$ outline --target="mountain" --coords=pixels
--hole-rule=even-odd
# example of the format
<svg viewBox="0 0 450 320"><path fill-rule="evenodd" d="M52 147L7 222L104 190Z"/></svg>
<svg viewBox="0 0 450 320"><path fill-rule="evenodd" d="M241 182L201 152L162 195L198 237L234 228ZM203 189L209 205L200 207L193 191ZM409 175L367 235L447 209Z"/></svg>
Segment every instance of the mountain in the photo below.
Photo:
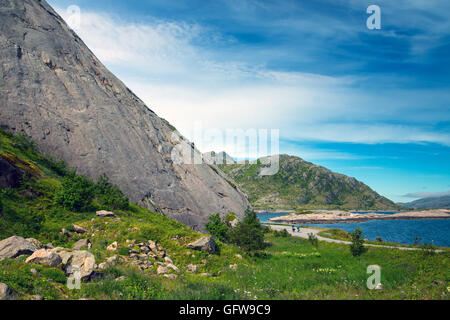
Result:
<svg viewBox="0 0 450 320"><path fill-rule="evenodd" d="M234 212L241 217L249 205L247 197L226 180L218 169L204 162L195 165L174 161L174 154L193 153L198 156L199 152L166 121L160 118L152 111L129 89L106 68L102 64L56 12L44 0L2 0L0 11L0 126L9 132L28 135L38 146L40 151L64 160L69 166L77 168L77 172L94 179L105 173L133 202L164 214L192 227L201 228L209 214Z"/></svg>
<svg viewBox="0 0 450 320"><path fill-rule="evenodd" d="M237 162L230 156L225 152L221 152L217 153L213 151L210 152L204 153L203 152L203 157L204 161L210 164L214 164L218 165L225 164L233 164Z"/></svg>
<svg viewBox="0 0 450 320"><path fill-rule="evenodd" d="M353 178L333 172L325 168L313 164L294 156L280 155L280 168L277 174L270 176L260 176L259 173L265 162L260 159L255 162L243 164L219 165L221 169L240 186L242 190L248 194L250 202L255 209L291 209L314 208L328 208L382 210L395 210L401 207L372 190L365 184Z"/></svg>
<svg viewBox="0 0 450 320"><path fill-rule="evenodd" d="M407 203L401 203L399 204L407 208L420 209L436 209L443 208L441 209L450 208L450 195L444 195L446 196L434 197L429 197L420 199Z"/></svg>

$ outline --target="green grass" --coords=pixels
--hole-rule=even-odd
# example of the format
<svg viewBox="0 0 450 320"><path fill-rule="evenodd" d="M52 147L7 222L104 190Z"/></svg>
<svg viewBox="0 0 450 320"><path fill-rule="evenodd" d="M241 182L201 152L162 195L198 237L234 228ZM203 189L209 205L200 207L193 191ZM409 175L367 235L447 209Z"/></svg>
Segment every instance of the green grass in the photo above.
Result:
<svg viewBox="0 0 450 320"><path fill-rule="evenodd" d="M33 295L39 295L47 299L290 299L449 299L449 251L433 255L422 252L411 252L378 248L369 248L368 252L357 258L352 257L348 246L321 242L316 249L306 240L265 232L266 248L255 253L245 253L236 246L217 242L220 253L215 255L186 249L185 245L203 236L189 228L164 216L132 204L125 210L116 210L117 218L97 218L94 211L102 206L94 201L93 210L86 212L74 212L65 209L55 201L55 193L60 189L65 167L59 163L42 156L22 137L14 137L0 130L0 152L7 152L35 165L42 171L40 178L26 179L18 190L1 190L0 197L2 208L0 223L0 239L15 235L35 238L44 243L52 242L56 246L70 248L80 238L90 238L92 245L91 251L94 255L98 264L114 254L128 255L127 240L156 241L165 248L180 272L178 279L167 279L156 275L155 267L141 272L133 266L122 262L105 272L104 276L82 284L81 290L69 290L65 284L66 278L61 270L37 265L24 264L25 257L0 262L0 282L5 283L13 289L18 299L28 299ZM382 278L383 290L370 291L366 287L367 265L376 264L382 267ZM73 223L88 229L88 234L67 237L60 234L62 227L70 230ZM184 272L188 264L197 264L200 271L196 274ZM110 252L105 248L116 240L120 246L118 252ZM237 270L231 270L230 265L238 264ZM127 277L122 281L114 281L119 276ZM343 236L339 231L331 231L336 236ZM30 272L34 268L37 274Z"/></svg>

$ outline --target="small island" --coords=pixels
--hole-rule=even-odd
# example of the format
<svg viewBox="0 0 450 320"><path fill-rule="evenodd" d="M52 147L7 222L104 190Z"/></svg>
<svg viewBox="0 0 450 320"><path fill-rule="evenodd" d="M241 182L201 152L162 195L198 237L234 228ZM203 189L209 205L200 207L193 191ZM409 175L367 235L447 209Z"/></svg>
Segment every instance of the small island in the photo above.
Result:
<svg viewBox="0 0 450 320"><path fill-rule="evenodd" d="M354 213L338 210L310 210L311 213L299 214L291 213L284 216L276 217L269 219L270 222L275 223L293 223L316 224L345 223L362 222L372 220L408 220L431 219L450 219L450 209L437 209L435 210L427 210L417 211L401 212L392 214L372 213Z"/></svg>

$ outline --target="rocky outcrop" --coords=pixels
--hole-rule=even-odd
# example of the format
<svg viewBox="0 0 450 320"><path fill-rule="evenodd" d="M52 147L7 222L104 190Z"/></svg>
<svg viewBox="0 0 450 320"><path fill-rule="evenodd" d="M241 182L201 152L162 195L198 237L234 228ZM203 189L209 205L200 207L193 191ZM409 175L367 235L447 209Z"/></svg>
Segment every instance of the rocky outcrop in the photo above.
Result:
<svg viewBox="0 0 450 320"><path fill-rule="evenodd" d="M7 161L1 158L0 159L0 188L6 189L7 188L18 188L20 185L24 172L18 168L14 166Z"/></svg>
<svg viewBox="0 0 450 320"><path fill-rule="evenodd" d="M101 217L115 217L115 213L109 211L101 210L96 212L96 216Z"/></svg>
<svg viewBox="0 0 450 320"><path fill-rule="evenodd" d="M14 296L12 289L7 285L3 283L0 283L0 300L13 300Z"/></svg>
<svg viewBox="0 0 450 320"><path fill-rule="evenodd" d="M76 250L72 251L62 248L56 248L51 250L51 252L57 253L61 258L62 267L68 277L79 271L81 279L89 279L94 272L95 266L95 259L94 255L87 251Z"/></svg>
<svg viewBox="0 0 450 320"><path fill-rule="evenodd" d="M91 245L91 243L89 239L80 239L73 245L73 249L76 250L80 250L84 247L90 249Z"/></svg>
<svg viewBox="0 0 450 320"><path fill-rule="evenodd" d="M187 245L186 248L201 251L207 252L213 254L216 252L216 245L214 239L209 237L203 237Z"/></svg>
<svg viewBox="0 0 450 320"><path fill-rule="evenodd" d="M2 0L0 14L0 62L2 74L0 78L0 126L14 133L23 133L29 135L43 152L65 160L69 166L78 168L78 172L95 179L104 173L134 202L160 212L192 227L201 229L211 213L225 214L233 212L242 217L249 204L245 195L223 178L218 170L205 163L196 164L174 161L179 156L186 156L190 153L200 154L188 141L176 133L172 126L153 112L117 78L103 66L83 42L45 1L27 0Z"/></svg>
<svg viewBox="0 0 450 320"><path fill-rule="evenodd" d="M6 259L10 259L15 258L22 255L30 255L34 253L38 248L32 243L21 237L17 236L13 236L11 237L0 241L0 261Z"/></svg>
<svg viewBox="0 0 450 320"><path fill-rule="evenodd" d="M44 249L40 249L40 250L35 251L31 256L26 259L25 263L30 263L44 265L51 267L58 267L62 261L61 257L57 254L48 250Z"/></svg>

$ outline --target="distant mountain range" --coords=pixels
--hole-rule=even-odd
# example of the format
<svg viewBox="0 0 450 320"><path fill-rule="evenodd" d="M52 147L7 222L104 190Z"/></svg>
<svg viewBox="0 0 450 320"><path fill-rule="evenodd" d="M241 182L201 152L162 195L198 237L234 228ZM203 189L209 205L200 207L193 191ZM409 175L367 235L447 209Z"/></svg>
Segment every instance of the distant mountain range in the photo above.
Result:
<svg viewBox="0 0 450 320"><path fill-rule="evenodd" d="M280 155L280 168L278 173L272 176L260 176L259 173L265 162L260 159L254 162L223 164L220 160L216 163L229 177L235 181L248 196L252 206L256 209L272 210L277 209L307 209L318 208L329 209L333 208L344 209L375 210L400 210L401 206L380 195L363 183L353 178L329 170L305 161L298 157L286 155ZM219 153L219 160L233 158L223 153Z"/></svg>
<svg viewBox="0 0 450 320"><path fill-rule="evenodd" d="M436 209L441 208L443 209L450 208L450 195L444 195L446 196L434 197L429 197L420 199L407 203L399 203L399 205L401 205L407 208L420 209Z"/></svg>

